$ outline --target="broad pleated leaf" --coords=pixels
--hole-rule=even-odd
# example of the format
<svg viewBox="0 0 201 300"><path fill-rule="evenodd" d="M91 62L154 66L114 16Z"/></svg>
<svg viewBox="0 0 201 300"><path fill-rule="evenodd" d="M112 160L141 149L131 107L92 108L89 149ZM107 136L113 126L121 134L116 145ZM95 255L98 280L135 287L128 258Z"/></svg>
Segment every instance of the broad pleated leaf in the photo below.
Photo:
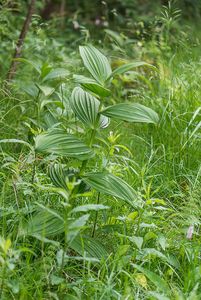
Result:
<svg viewBox="0 0 201 300"><path fill-rule="evenodd" d="M103 97L109 96L111 94L110 90L99 84L94 79L85 77L86 76L78 75L74 75L75 82L81 84L81 86L95 94L100 96Z"/></svg>
<svg viewBox="0 0 201 300"><path fill-rule="evenodd" d="M108 127L110 123L110 119L107 117L101 114L100 113L99 126L99 127L103 129Z"/></svg>
<svg viewBox="0 0 201 300"><path fill-rule="evenodd" d="M96 191L116 197L120 198L124 200L130 204L130 205L135 206L138 199L138 197L135 191L130 185L120 178L110 173L88 173L83 176L83 181L96 190Z"/></svg>
<svg viewBox="0 0 201 300"><path fill-rule="evenodd" d="M88 204L84 205L78 206L71 210L73 211L70 212L74 213L81 212L96 211L102 210L109 209L109 206L107 206L100 204Z"/></svg>
<svg viewBox="0 0 201 300"><path fill-rule="evenodd" d="M50 80L61 79L62 79L68 76L69 75L69 71L65 69L61 68L57 68L51 71L43 78L43 82Z"/></svg>
<svg viewBox="0 0 201 300"><path fill-rule="evenodd" d="M159 120L158 114L150 108L140 104L136 103L132 104L126 103L120 103L122 104L118 104L108 107L102 111L101 110L101 114L105 115L105 116L117 119L124 121L133 122L146 123L150 123L157 124Z"/></svg>
<svg viewBox="0 0 201 300"><path fill-rule="evenodd" d="M95 80L101 84L103 84L106 80L111 74L112 72L110 64L108 60L99 50L92 46L80 46L79 48L81 57L86 68L88 70Z"/></svg>
<svg viewBox="0 0 201 300"><path fill-rule="evenodd" d="M49 174L52 181L55 186L58 187L62 188L67 189L66 179L66 175L61 165L59 164L53 164L55 165L50 166L49 170Z"/></svg>
<svg viewBox="0 0 201 300"><path fill-rule="evenodd" d="M66 156L76 158L82 160L84 160L92 157L93 155L93 151L81 141L81 140L74 136L60 131L53 131L51 132L38 135L35 139L35 147L36 151L41 152L55 154L61 156Z"/></svg>
<svg viewBox="0 0 201 300"><path fill-rule="evenodd" d="M71 248L75 251L81 255L85 256L92 257L99 259L106 258L108 255L108 253L104 246L96 239L89 236L81 236L79 235L74 238L74 239L70 244L70 248Z"/></svg>
<svg viewBox="0 0 201 300"><path fill-rule="evenodd" d="M120 66L114 70L113 70L111 74L108 78L109 80L112 76L113 77L116 75L120 75L134 68L142 66L148 66L155 69L155 67L145 62L141 61L138 62L128 63L127 63Z"/></svg>
<svg viewBox="0 0 201 300"><path fill-rule="evenodd" d="M38 235L46 237L54 236L59 234L63 232L64 230L64 222L62 218L58 215L58 216L54 213L52 213L49 211L42 210L37 213L31 217L30 218L26 224L22 225L22 229L21 227L19 233L21 235Z"/></svg>
<svg viewBox="0 0 201 300"><path fill-rule="evenodd" d="M73 91L71 97L70 104L73 111L78 118L82 121L84 125L94 128L96 127L97 119L99 108L100 102L94 97L87 92L85 92L82 88L78 87L75 87Z"/></svg>

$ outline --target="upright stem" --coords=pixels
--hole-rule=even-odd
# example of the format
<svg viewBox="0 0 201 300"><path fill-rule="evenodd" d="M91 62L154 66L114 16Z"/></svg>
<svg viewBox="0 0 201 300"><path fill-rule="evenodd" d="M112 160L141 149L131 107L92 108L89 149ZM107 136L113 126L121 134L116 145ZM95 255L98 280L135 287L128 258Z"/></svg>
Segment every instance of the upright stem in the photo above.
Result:
<svg viewBox="0 0 201 300"><path fill-rule="evenodd" d="M18 62L15 59L20 57L21 55L22 48L27 32L28 32L31 20L34 10L36 0L31 0L28 10L27 15L25 20L19 37L15 48L15 51L11 65L7 75L7 79L8 81L12 80L15 74L17 67Z"/></svg>
<svg viewBox="0 0 201 300"><path fill-rule="evenodd" d="M97 130L93 129L92 130L89 142L89 147L91 147L93 143L95 137L96 131ZM82 163L80 171L80 173L81 175L83 171L87 164L88 160L84 160Z"/></svg>
<svg viewBox="0 0 201 300"><path fill-rule="evenodd" d="M95 232L97 223L98 215L98 211L96 211L94 222L92 233L92 237L96 236L95 235ZM100 200L100 193L99 191L97 199L97 203L95 204L99 204Z"/></svg>

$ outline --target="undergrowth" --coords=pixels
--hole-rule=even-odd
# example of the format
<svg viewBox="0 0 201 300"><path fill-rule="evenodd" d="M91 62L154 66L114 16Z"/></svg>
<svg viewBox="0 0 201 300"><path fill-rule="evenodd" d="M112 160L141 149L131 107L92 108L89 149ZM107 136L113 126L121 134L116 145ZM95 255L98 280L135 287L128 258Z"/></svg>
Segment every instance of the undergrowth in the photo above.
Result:
<svg viewBox="0 0 201 300"><path fill-rule="evenodd" d="M44 28L34 37L34 30L29 35L15 79L8 84L2 78L0 122L1 128L0 152L1 157L0 264L0 299L153 299L185 299L192 300L201 299L200 228L201 172L200 129L201 125L200 88L201 65L199 36L192 38L190 29L172 35L167 10L161 32L149 40L133 41L126 36L110 30L105 30L101 45L95 38L83 35L67 49L61 37L50 40ZM78 51L78 44L82 44ZM7 42L2 46L6 48Z"/></svg>

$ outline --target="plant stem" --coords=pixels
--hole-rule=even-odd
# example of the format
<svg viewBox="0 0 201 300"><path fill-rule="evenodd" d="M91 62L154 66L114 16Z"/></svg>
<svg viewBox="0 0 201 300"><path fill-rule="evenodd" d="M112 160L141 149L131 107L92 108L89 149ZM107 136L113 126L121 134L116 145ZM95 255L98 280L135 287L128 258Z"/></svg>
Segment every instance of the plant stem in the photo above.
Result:
<svg viewBox="0 0 201 300"><path fill-rule="evenodd" d="M93 143L95 137L96 131L97 130L93 129L92 130L89 142L89 147L91 147ZM80 170L80 173L81 175L86 166L88 162L88 158L86 161L85 159L82 163Z"/></svg>
<svg viewBox="0 0 201 300"><path fill-rule="evenodd" d="M97 223L98 215L98 211L96 211L94 222L92 233L92 237L96 236L95 235L95 232ZM99 191L97 199L97 203L95 204L99 204L100 200L100 193Z"/></svg>
<svg viewBox="0 0 201 300"><path fill-rule="evenodd" d="M16 45L15 51L11 65L7 75L7 79L8 81L12 80L15 74L17 67L18 61L17 63L16 58L19 58L21 55L22 48L27 32L28 32L32 17L34 11L35 5L36 0L31 0L28 10L27 15L22 28L19 38Z"/></svg>
<svg viewBox="0 0 201 300"><path fill-rule="evenodd" d="M4 286L5 282L6 268L4 264L2 274L2 280L0 288L0 299L2 299Z"/></svg>

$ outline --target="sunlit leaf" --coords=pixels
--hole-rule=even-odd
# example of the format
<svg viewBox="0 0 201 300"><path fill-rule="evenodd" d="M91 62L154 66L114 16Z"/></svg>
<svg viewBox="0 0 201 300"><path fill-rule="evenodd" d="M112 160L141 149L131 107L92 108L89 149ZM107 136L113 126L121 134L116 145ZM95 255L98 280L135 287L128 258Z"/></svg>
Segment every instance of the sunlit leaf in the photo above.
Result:
<svg viewBox="0 0 201 300"><path fill-rule="evenodd" d="M156 69L155 67L145 62L141 61L138 62L128 63L127 63L120 66L114 70L113 70L111 74L108 78L109 80L112 76L113 77L117 75L120 75L133 69L134 68L142 66L146 66Z"/></svg>
<svg viewBox="0 0 201 300"><path fill-rule="evenodd" d="M85 204L87 205L78 206L71 210L73 211L70 212L74 213L81 212L96 211L102 210L109 209L109 207L101 204Z"/></svg>
<svg viewBox="0 0 201 300"><path fill-rule="evenodd" d="M159 120L158 114L150 108L140 104L136 103L121 103L105 108L102 112L101 110L101 114L105 115L105 116L117 119L124 121L133 122L146 123L150 123L157 124Z"/></svg>
<svg viewBox="0 0 201 300"><path fill-rule="evenodd" d="M55 154L61 156L75 157L76 158L82 160L90 158L93 156L93 151L81 141L81 140L74 136L58 130L59 131L53 131L51 132L38 135L35 139L35 147L36 151L41 152Z"/></svg>
<svg viewBox="0 0 201 300"><path fill-rule="evenodd" d="M112 73L110 64L108 60L99 50L92 46L80 46L79 48L81 57L86 68L88 70L95 80L101 84L103 84L106 80L111 74Z"/></svg>
<svg viewBox="0 0 201 300"><path fill-rule="evenodd" d="M143 238L139 236L133 236L131 237L127 237L128 239L136 245L139 250L142 248L143 242Z"/></svg>
<svg viewBox="0 0 201 300"><path fill-rule="evenodd" d="M43 78L43 82L50 80L61 79L65 78L69 75L69 71L65 69L61 68L57 68L51 71Z"/></svg>
<svg viewBox="0 0 201 300"><path fill-rule="evenodd" d="M83 176L83 180L90 186L99 192L123 199L124 200L128 203L133 206L136 206L136 202L138 199L138 197L135 191L130 185L120 178L110 173L88 173Z"/></svg>
<svg viewBox="0 0 201 300"><path fill-rule="evenodd" d="M101 97L105 97L110 95L111 94L110 90L99 84L94 79L85 77L86 76L78 75L74 75L75 82L81 84L81 86L95 94Z"/></svg>
<svg viewBox="0 0 201 300"><path fill-rule="evenodd" d="M36 84L36 85L40 91L44 94L44 96L48 97L49 95L50 97L51 93L52 95L55 90L54 88L46 86L44 86Z"/></svg>
<svg viewBox="0 0 201 300"><path fill-rule="evenodd" d="M99 124L100 128L102 128L103 129L108 127L110 123L110 119L107 117L101 114L100 115Z"/></svg>
<svg viewBox="0 0 201 300"><path fill-rule="evenodd" d="M49 170L49 174L52 181L55 186L58 187L62 188L67 189L66 179L66 175L61 165L59 164L53 164L55 165L50 166Z"/></svg>
<svg viewBox="0 0 201 300"><path fill-rule="evenodd" d="M72 109L76 116L82 121L84 125L94 128L96 127L98 114L100 102L94 97L87 92L85 92L82 88L76 87L73 91L71 96L70 103Z"/></svg>

